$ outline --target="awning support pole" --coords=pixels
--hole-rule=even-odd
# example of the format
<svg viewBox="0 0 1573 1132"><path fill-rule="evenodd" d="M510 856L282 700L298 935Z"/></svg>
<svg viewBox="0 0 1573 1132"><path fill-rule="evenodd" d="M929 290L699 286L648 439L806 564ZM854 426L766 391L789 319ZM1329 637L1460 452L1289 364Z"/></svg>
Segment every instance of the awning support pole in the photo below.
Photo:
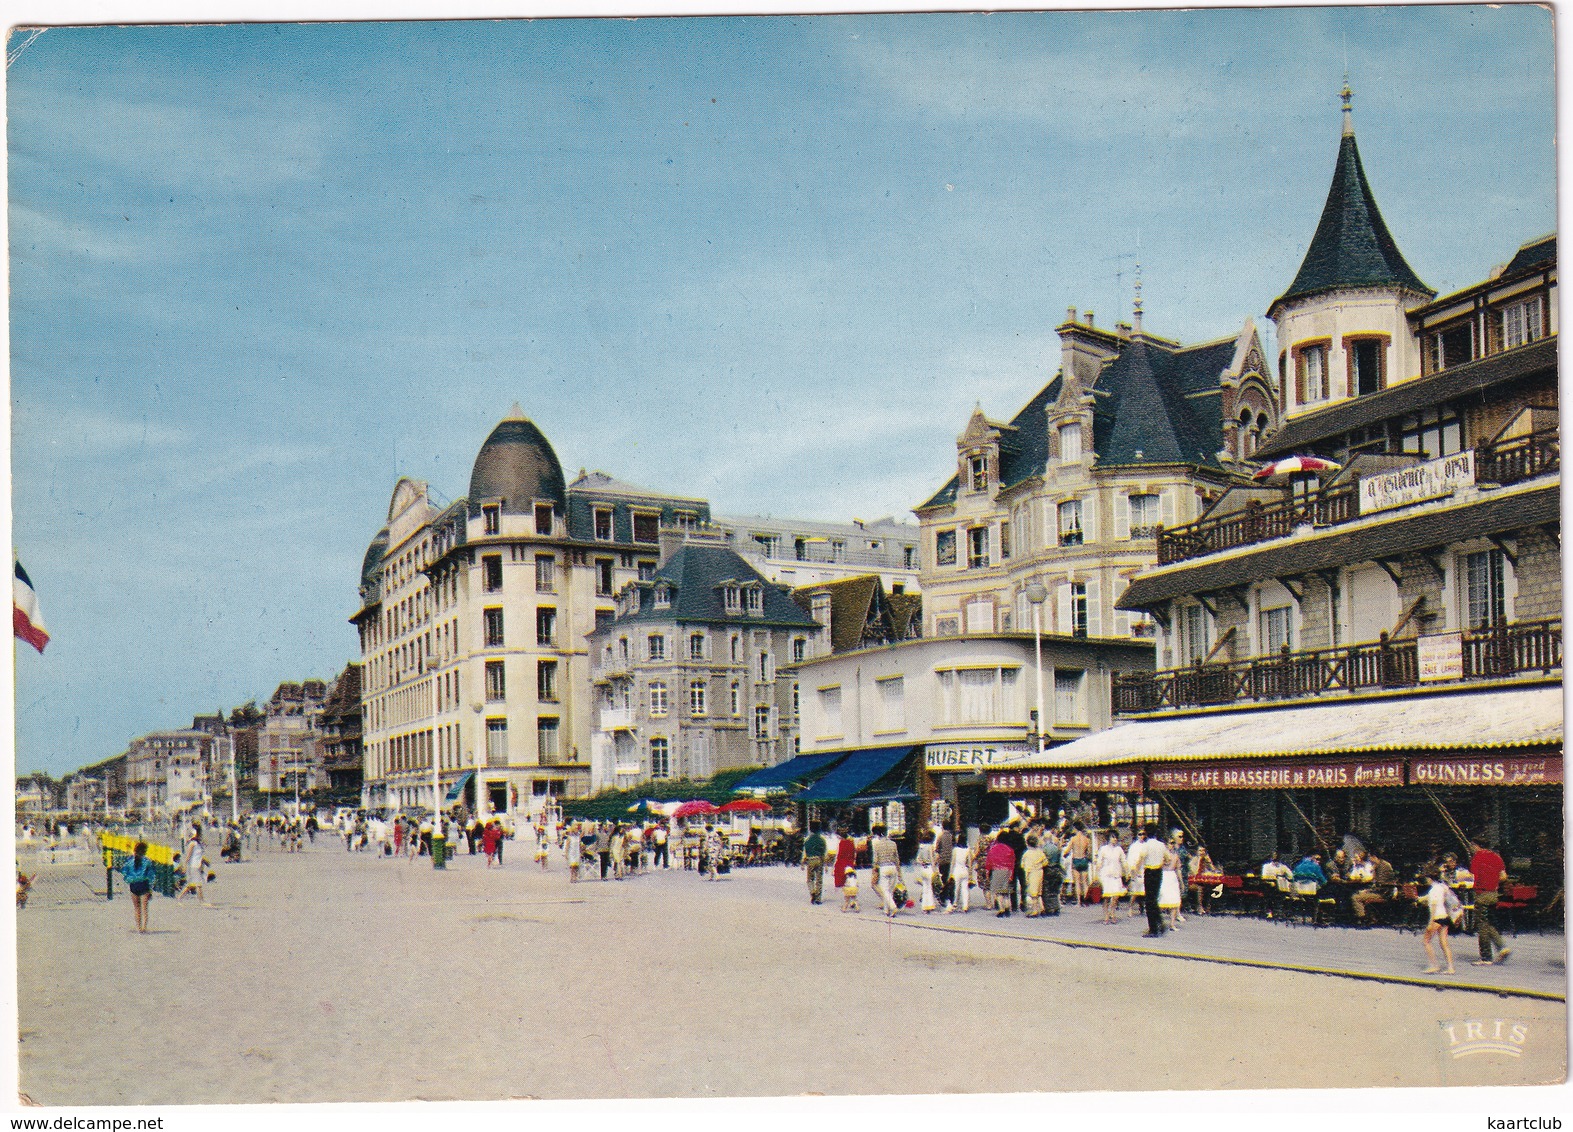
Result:
<svg viewBox="0 0 1573 1132"><path fill-rule="evenodd" d="M1448 810L1430 787L1422 787L1423 792L1436 808L1458 841L1465 854L1469 854L1470 840Z"/></svg>
<svg viewBox="0 0 1573 1132"><path fill-rule="evenodd" d="M1174 813L1182 828L1192 840L1194 844L1199 846L1204 843L1194 823L1183 810L1174 803L1167 792L1158 792L1159 799Z"/></svg>
<svg viewBox="0 0 1573 1132"><path fill-rule="evenodd" d="M1324 851L1330 849L1317 828L1311 820L1297 804L1290 791L1283 791L1284 796L1294 810L1311 830L1318 844Z"/></svg>

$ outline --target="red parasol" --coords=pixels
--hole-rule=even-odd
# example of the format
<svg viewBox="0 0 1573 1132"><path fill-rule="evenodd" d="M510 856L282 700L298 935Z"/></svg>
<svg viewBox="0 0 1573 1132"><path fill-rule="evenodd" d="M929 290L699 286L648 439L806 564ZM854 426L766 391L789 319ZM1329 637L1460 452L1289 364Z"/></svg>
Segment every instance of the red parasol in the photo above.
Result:
<svg viewBox="0 0 1573 1132"><path fill-rule="evenodd" d="M676 808L672 816L678 819L683 819L691 816L718 813L718 808L712 803L706 800L696 800L684 803Z"/></svg>
<svg viewBox="0 0 1573 1132"><path fill-rule="evenodd" d="M726 803L720 806L717 812L726 813L755 812L769 812L772 808L768 803L754 799L738 799Z"/></svg>
<svg viewBox="0 0 1573 1132"><path fill-rule="evenodd" d="M1253 476L1253 480L1260 482L1291 480L1313 476L1325 475L1340 470L1340 465L1332 461L1312 456L1292 456L1271 463L1258 470Z"/></svg>

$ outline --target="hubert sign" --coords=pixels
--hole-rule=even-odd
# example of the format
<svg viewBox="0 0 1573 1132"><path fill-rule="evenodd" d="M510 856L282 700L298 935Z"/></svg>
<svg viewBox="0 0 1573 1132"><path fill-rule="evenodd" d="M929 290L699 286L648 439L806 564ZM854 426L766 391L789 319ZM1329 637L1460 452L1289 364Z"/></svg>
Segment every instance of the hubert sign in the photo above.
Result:
<svg viewBox="0 0 1573 1132"><path fill-rule="evenodd" d="M1002 741L996 742L929 744L924 749L925 766L928 771L970 773L980 771L997 763L1018 759L1031 752L1032 748L1023 741Z"/></svg>
<svg viewBox="0 0 1573 1132"><path fill-rule="evenodd" d="M1361 478L1359 482L1359 513L1368 514L1450 495L1460 488L1475 484L1474 454L1473 449L1390 472Z"/></svg>

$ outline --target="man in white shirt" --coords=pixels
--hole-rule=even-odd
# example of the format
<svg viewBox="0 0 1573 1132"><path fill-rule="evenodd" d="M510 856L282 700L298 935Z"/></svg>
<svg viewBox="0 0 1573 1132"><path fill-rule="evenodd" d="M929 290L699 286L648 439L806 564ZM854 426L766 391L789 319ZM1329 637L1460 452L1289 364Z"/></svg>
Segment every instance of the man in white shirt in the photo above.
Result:
<svg viewBox="0 0 1573 1132"><path fill-rule="evenodd" d="M1139 861L1143 870L1146 913L1148 922L1148 930L1144 934L1144 938L1156 938L1165 933L1157 895L1160 891L1164 865L1168 851L1166 844L1159 838L1157 826L1149 823L1145 829Z"/></svg>

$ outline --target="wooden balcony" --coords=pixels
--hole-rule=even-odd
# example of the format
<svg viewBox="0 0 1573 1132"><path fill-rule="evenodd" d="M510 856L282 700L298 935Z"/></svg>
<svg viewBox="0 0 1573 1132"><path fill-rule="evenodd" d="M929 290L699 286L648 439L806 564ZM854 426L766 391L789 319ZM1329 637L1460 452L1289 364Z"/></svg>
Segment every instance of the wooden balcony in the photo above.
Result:
<svg viewBox="0 0 1573 1132"><path fill-rule="evenodd" d="M1346 483L1325 490L1288 498L1273 504L1250 503L1241 511L1157 532L1158 564L1165 565L1286 536L1302 525L1319 528L1340 525L1359 518L1358 484ZM1557 432L1547 431L1475 448L1476 482L1508 486L1560 471L1560 442Z"/></svg>
<svg viewBox="0 0 1573 1132"><path fill-rule="evenodd" d="M1282 653L1278 656L1150 673L1133 673L1118 675L1114 688L1115 714L1145 713L1171 709L1317 697L1322 695L1420 686L1418 652L1415 640L1387 641L1344 648ZM1560 619L1495 626L1462 633L1462 681L1551 673L1562 668Z"/></svg>

